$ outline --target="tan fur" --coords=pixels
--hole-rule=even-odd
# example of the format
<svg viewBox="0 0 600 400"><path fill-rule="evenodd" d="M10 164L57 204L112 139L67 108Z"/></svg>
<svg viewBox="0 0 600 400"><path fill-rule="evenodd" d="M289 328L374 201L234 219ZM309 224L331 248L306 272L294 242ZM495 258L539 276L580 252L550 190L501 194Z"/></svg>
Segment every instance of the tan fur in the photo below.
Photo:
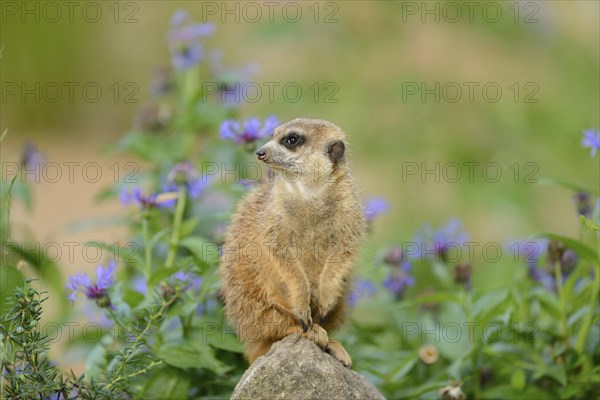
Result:
<svg viewBox="0 0 600 400"><path fill-rule="evenodd" d="M226 237L219 271L222 279L221 291L228 321L233 324L246 346L246 356L250 363L268 351L273 343L292 333L307 337L327 350L347 366L351 365L350 357L339 342L328 339L326 333L338 328L344 321L347 297L351 282L352 266L356 259L365 229L363 209L346 160L347 152L338 160L340 146L332 147L332 143L343 142L346 149L344 133L336 126L324 120L296 119L277 127L272 140L258 150L265 153L265 161L274 171L273 176L249 193L239 206ZM306 142L296 148L288 149L279 142L286 139L292 131L304 137Z"/></svg>

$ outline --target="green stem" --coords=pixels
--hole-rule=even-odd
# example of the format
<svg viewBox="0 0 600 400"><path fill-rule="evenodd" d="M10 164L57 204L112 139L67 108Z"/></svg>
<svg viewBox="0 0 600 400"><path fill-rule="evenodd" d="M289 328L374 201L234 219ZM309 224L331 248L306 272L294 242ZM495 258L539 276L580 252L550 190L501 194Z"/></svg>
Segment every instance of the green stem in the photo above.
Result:
<svg viewBox="0 0 600 400"><path fill-rule="evenodd" d="M169 249L166 260L165 264L166 268L172 268L174 263L175 258L179 243L179 238L181 222L182 222L186 203L187 193L185 186L181 185L179 188L179 191L175 213L172 233L171 238L169 245Z"/></svg>
<svg viewBox="0 0 600 400"><path fill-rule="evenodd" d="M568 338L566 318L566 301L565 297L563 284L562 279L562 273L560 263L556 262L555 265L555 277L557 288L558 295L559 299L559 314L560 334L564 339L566 344L568 344Z"/></svg>
<svg viewBox="0 0 600 400"><path fill-rule="evenodd" d="M161 305L157 312L149 316L148 320L144 329L137 335L132 345L128 347L130 351L126 351L123 355L120 363L114 375L115 379L106 385L103 389L107 390L118 382L126 378L121 376L120 375L130 358L134 355L135 351L142 342L142 341L146 342L146 336L153 325L158 319L163 317L166 309L179 298L178 294L175 294L167 301L161 304ZM119 323L111 309L109 311L117 323ZM145 369L147 370L154 362Z"/></svg>
<svg viewBox="0 0 600 400"><path fill-rule="evenodd" d="M200 85L200 77L197 68L190 68L184 72L183 96L184 106L187 107L192 104L192 101L198 90Z"/></svg>
<svg viewBox="0 0 600 400"><path fill-rule="evenodd" d="M480 397L480 378L478 364L478 357L479 353L477 347L472 352L471 358L472 368L473 391L473 399L478 400Z"/></svg>
<svg viewBox="0 0 600 400"><path fill-rule="evenodd" d="M189 329L188 322L187 318L186 318L182 315L179 316L179 317L182 328L182 334L183 338L187 338L189 333Z"/></svg>
<svg viewBox="0 0 600 400"><path fill-rule="evenodd" d="M10 185L8 189L7 200L6 208L7 212L6 221L6 241L10 240L11 232L11 224L10 217L11 209L12 197L12 193L13 187L17 178L16 174L11 181Z"/></svg>
<svg viewBox="0 0 600 400"><path fill-rule="evenodd" d="M127 328L123 323L116 315L113 310L109 307L107 309L110 315L113 320L117 325L124 333L122 334L126 335L127 333Z"/></svg>
<svg viewBox="0 0 600 400"><path fill-rule="evenodd" d="M471 352L471 367L472 369L471 374L471 378L473 382L473 399L478 400L480 397L480 374L478 366L479 350L479 343L478 339L474 339L472 343L473 348ZM464 292L459 292L461 296L460 302L462 306L464 314L467 316L467 320L472 321L474 320L472 312L473 304L473 296L472 292L466 292L462 291Z"/></svg>
<svg viewBox="0 0 600 400"><path fill-rule="evenodd" d="M152 266L151 259L152 248L150 243L149 234L149 214L147 210L143 210L142 225L143 237L145 248L145 273L148 280L151 275L151 270Z"/></svg>
<svg viewBox="0 0 600 400"><path fill-rule="evenodd" d="M147 373L150 369L154 367L163 363L162 359L157 361L153 361L144 368L127 375L126 376L118 377L114 380L105 386L103 389L108 391L108 390L116 384L121 381L130 379L136 376Z"/></svg>
<svg viewBox="0 0 600 400"><path fill-rule="evenodd" d="M591 327L595 313L595 309L598 305L598 297L600 290L600 268L596 268L592 290L592 293L590 297L589 309L584 318L583 324L578 336L576 344L576 349L579 353L583 352L589 331Z"/></svg>

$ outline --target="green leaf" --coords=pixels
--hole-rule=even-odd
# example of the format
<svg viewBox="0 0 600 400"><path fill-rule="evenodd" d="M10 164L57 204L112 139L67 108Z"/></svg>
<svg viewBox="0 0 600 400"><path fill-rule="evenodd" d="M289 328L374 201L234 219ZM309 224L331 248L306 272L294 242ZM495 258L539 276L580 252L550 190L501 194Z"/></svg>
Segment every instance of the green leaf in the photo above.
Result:
<svg viewBox="0 0 600 400"><path fill-rule="evenodd" d="M16 288L23 283L24 279L25 279L18 269L8 265L4 264L0 272L1 276L0 283L0 293L3 293L0 297L0 315L4 316L6 312L10 309L11 304L9 299L13 294Z"/></svg>
<svg viewBox="0 0 600 400"><path fill-rule="evenodd" d="M125 300L125 293L128 289L124 288L124 282L117 282L111 291L111 297L110 295L112 305L115 307L115 315L122 320L129 320L131 317L131 313L132 313L130 305Z"/></svg>
<svg viewBox="0 0 600 400"><path fill-rule="evenodd" d="M204 342L215 348L235 353L243 353L244 347L241 341L234 332L222 330L223 324L215 322L214 324L207 323L203 323L201 328L195 328L191 331L194 332L191 336L199 338Z"/></svg>
<svg viewBox="0 0 600 400"><path fill-rule="evenodd" d="M174 274L176 271L172 269L161 268L153 273L148 281L148 286L149 288L153 288L156 284Z"/></svg>
<svg viewBox="0 0 600 400"><path fill-rule="evenodd" d="M549 393L533 385L526 387L524 391L516 391L510 384L497 384L499 385L492 386L482 391L481 396L482 399L501 399L520 400L543 399L551 399L556 398L556 393Z"/></svg>
<svg viewBox="0 0 600 400"><path fill-rule="evenodd" d="M580 397L582 389L581 384L577 383L578 384L570 384L562 391L560 399L566 399Z"/></svg>
<svg viewBox="0 0 600 400"><path fill-rule="evenodd" d="M198 236L193 236L182 239L180 242L180 246L186 248L193 254L196 259L202 263L211 265L215 265L218 261L219 256L216 250L217 248L215 244L209 240Z"/></svg>
<svg viewBox="0 0 600 400"><path fill-rule="evenodd" d="M193 233L193 232L197 225L199 221L198 218L193 218L185 221L181 224L180 229L180 237L185 237Z"/></svg>
<svg viewBox="0 0 600 400"><path fill-rule="evenodd" d="M167 228L162 229L154 234L149 240L149 242L150 243L146 244L152 248L164 237L169 233L171 232L171 227L167 227Z"/></svg>
<svg viewBox="0 0 600 400"><path fill-rule="evenodd" d="M65 294L65 288L59 266L48 258L43 250L44 246L38 246L31 249L25 243L23 247L18 243L14 242L8 242L4 244L2 257L6 257L3 261L8 260L13 255L27 263L44 282L48 284L59 294L54 298L62 308L63 310L67 307L67 302Z"/></svg>
<svg viewBox="0 0 600 400"><path fill-rule="evenodd" d="M151 162L156 165L163 166L167 166L172 164L174 159L179 158L182 154L183 140L172 140L172 138L154 135L149 135L139 131L129 131L122 139L118 141L114 148L116 150L129 151L137 155L143 159Z"/></svg>
<svg viewBox="0 0 600 400"><path fill-rule="evenodd" d="M543 308L551 315L558 315L560 309L558 301L555 294L544 288L534 288L531 292L532 298L538 300Z"/></svg>
<svg viewBox="0 0 600 400"><path fill-rule="evenodd" d="M563 386L566 386L567 382L567 377L565 368L563 364L559 365L554 364L546 371L544 375L550 377L554 379Z"/></svg>
<svg viewBox="0 0 600 400"><path fill-rule="evenodd" d="M107 357L108 353L107 348L107 343L110 343L110 335L105 335L100 342L95 345L88 353L86 358L85 367L85 375L87 379L96 378L106 371L106 368L108 364Z"/></svg>
<svg viewBox="0 0 600 400"><path fill-rule="evenodd" d="M215 358L213 351L209 345L198 340L193 341L181 339L180 340L167 342L160 347L157 352L157 356L162 359L165 363L178 368L205 368L214 372L220 375L225 373L230 369Z"/></svg>
<svg viewBox="0 0 600 400"><path fill-rule="evenodd" d="M437 263L433 263L432 270L433 274L444 287L451 288L453 280L448 268L445 264Z"/></svg>
<svg viewBox="0 0 600 400"><path fill-rule="evenodd" d="M391 376L390 380L394 382L398 381L406 376L412 369L416 363L418 359L416 353L406 358L395 367L391 370L390 374Z"/></svg>
<svg viewBox="0 0 600 400"><path fill-rule="evenodd" d="M418 305L430 303L437 303L456 302L459 300L458 296L452 292L437 292L429 294L421 295L413 299L408 299L405 301L409 301L415 305Z"/></svg>
<svg viewBox="0 0 600 400"><path fill-rule="evenodd" d="M128 289L124 289L123 292L123 300L132 308L134 308L139 304L145 299L145 296L139 292L135 290Z"/></svg>
<svg viewBox="0 0 600 400"><path fill-rule="evenodd" d="M89 247L93 246L111 252L113 260L117 263L125 263L142 267L142 261L139 256L139 247L137 243L131 242L127 243L126 246L121 246L117 243L110 243L95 241L86 241L83 246Z"/></svg>
<svg viewBox="0 0 600 400"><path fill-rule="evenodd" d="M431 381L427 381L419 386L413 387L409 389L406 389L395 392L394 398L403 399L433 398L437 398L437 390L448 385L448 380L441 380L433 381L433 377ZM432 396L424 396L427 392L431 392Z"/></svg>
<svg viewBox="0 0 600 400"><path fill-rule="evenodd" d="M589 230L598 231L600 231L600 226L596 222L591 219L589 219L582 215L580 215L580 220L583 226L583 228L582 232L585 232Z"/></svg>
<svg viewBox="0 0 600 400"><path fill-rule="evenodd" d="M526 375L524 370L520 368L516 368L511 375L510 382L512 388L518 391L522 391L525 387L526 383Z"/></svg>
<svg viewBox="0 0 600 400"><path fill-rule="evenodd" d="M471 311L473 319L483 319L483 317L495 311L506 301L509 294L509 290L505 289L501 289L487 293L478 299L475 303Z"/></svg>
<svg viewBox="0 0 600 400"><path fill-rule="evenodd" d="M149 399L185 399L189 397L188 392L192 384L190 375L187 373L178 369L167 366L161 368L157 368L150 373L142 393L142 398Z"/></svg>
<svg viewBox="0 0 600 400"><path fill-rule="evenodd" d="M27 211L30 212L33 210L33 202L31 192L30 185L27 184L18 180L14 181L14 179L9 189L12 198L20 199L23 203Z"/></svg>

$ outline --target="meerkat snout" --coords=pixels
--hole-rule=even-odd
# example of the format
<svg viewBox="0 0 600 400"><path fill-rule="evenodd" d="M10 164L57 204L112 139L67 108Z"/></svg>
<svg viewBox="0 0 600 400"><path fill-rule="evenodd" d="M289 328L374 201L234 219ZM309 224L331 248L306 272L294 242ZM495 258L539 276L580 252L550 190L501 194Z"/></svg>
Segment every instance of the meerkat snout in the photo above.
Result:
<svg viewBox="0 0 600 400"><path fill-rule="evenodd" d="M256 152L257 155L259 160L264 160L266 156L266 152L263 150L258 149L260 150Z"/></svg>

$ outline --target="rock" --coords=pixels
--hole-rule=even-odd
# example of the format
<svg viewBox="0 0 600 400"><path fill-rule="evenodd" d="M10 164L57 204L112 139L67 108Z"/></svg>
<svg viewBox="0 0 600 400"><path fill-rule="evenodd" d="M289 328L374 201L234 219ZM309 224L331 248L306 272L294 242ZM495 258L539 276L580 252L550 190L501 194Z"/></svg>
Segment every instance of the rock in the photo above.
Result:
<svg viewBox="0 0 600 400"><path fill-rule="evenodd" d="M331 355L325 352L310 340L304 338L298 339L296 334L289 336L274 344L269 352L255 361L244 374L232 394L231 400L280 399L328 399L335 400L358 399L362 400L373 399L385 399L377 389L363 377L357 373L345 367Z"/></svg>

